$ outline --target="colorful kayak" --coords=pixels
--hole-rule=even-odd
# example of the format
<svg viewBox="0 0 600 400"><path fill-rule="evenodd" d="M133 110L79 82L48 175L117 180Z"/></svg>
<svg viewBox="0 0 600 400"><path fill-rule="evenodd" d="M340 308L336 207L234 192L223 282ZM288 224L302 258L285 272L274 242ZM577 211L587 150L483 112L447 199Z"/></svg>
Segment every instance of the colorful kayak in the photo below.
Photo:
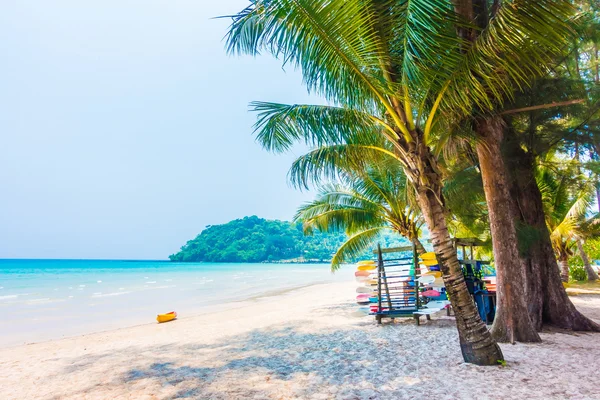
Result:
<svg viewBox="0 0 600 400"><path fill-rule="evenodd" d="M442 273L439 271L429 271L429 272L422 274L425 276L433 276L435 278L440 278L442 277Z"/></svg>
<svg viewBox="0 0 600 400"><path fill-rule="evenodd" d="M438 265L438 261L434 259L435 260L424 260L419 262L419 264L427 266L433 266Z"/></svg>
<svg viewBox="0 0 600 400"><path fill-rule="evenodd" d="M429 285L434 283L435 279L435 277L431 275L425 275L416 280L420 283L424 285Z"/></svg>
<svg viewBox="0 0 600 400"><path fill-rule="evenodd" d="M445 284L443 278L436 278L432 285L431 286L435 288L444 288L445 286Z"/></svg>
<svg viewBox="0 0 600 400"><path fill-rule="evenodd" d="M358 271L370 271L375 270L377 269L377 265L373 264L374 265L359 265L357 268Z"/></svg>
<svg viewBox="0 0 600 400"><path fill-rule="evenodd" d="M157 318L158 323L162 323L166 322L171 321L177 318L177 313L174 311L164 314L158 314L156 320Z"/></svg>
<svg viewBox="0 0 600 400"><path fill-rule="evenodd" d="M367 271L359 270L360 271L356 271L355 274L356 277L362 276L366 276L367 277L371 275L371 272Z"/></svg>
<svg viewBox="0 0 600 400"><path fill-rule="evenodd" d="M436 258L436 256L434 252L427 252L429 253L425 253L419 256L420 259L425 260L435 260Z"/></svg>
<svg viewBox="0 0 600 400"><path fill-rule="evenodd" d="M438 291L434 290L428 290L421 293L421 295L425 297L438 297L442 294Z"/></svg>
<svg viewBox="0 0 600 400"><path fill-rule="evenodd" d="M431 301L426 304L426 307L430 309L442 309L450 305L450 303L451 302L442 300L440 301Z"/></svg>
<svg viewBox="0 0 600 400"><path fill-rule="evenodd" d="M358 261L357 265L372 265L370 264L376 265L376 261L372 260L361 260L363 261Z"/></svg>
<svg viewBox="0 0 600 400"><path fill-rule="evenodd" d="M363 287L359 287L356 289L356 293L361 294L370 294L374 292L374 290L372 287L368 287L362 286Z"/></svg>

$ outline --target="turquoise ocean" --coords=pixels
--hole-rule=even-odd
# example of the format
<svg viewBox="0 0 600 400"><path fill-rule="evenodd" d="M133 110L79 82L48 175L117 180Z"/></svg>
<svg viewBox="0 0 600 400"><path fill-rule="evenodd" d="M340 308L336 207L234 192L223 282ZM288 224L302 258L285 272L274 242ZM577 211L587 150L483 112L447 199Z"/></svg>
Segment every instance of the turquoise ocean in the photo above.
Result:
<svg viewBox="0 0 600 400"><path fill-rule="evenodd" d="M348 280L353 278L351 268L343 269L335 274L331 273L327 264L235 264L213 263L176 263L165 261L56 260L0 260L0 311L2 315L2 328L0 332L0 347L36 342L154 322L157 314L175 310L183 317L218 311L234 302L314 284Z"/></svg>

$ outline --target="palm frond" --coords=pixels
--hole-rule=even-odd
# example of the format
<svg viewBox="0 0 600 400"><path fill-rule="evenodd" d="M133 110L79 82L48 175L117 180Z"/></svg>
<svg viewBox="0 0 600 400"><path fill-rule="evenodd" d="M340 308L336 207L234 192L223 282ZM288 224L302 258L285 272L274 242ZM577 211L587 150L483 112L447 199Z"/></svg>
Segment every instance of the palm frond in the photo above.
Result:
<svg viewBox="0 0 600 400"><path fill-rule="evenodd" d="M387 94L390 90L382 78L380 66L389 56L383 51L385 47L378 32L373 8L367 7L364 0L347 0L343 1L321 0L254 0L252 5L234 17L226 39L229 51L233 53L256 54L261 50L266 50L301 69L308 88L335 102L339 102L347 106L370 110L383 106L391 113L395 113L388 100Z"/></svg>
<svg viewBox="0 0 600 400"><path fill-rule="evenodd" d="M292 105L264 102L252 102L250 110L258 113L258 118L254 128L258 142L267 150L277 152L288 151L295 142L303 142L310 146L315 147L348 143L380 143L382 126L375 121L370 115L358 111L340 107L317 105Z"/></svg>
<svg viewBox="0 0 600 400"><path fill-rule="evenodd" d="M386 227L376 227L366 230L365 230L352 236L338 249L333 258L331 264L331 268L332 272L338 270L342 264L349 262L362 254L372 246L373 246L380 233L390 228Z"/></svg>
<svg viewBox="0 0 600 400"><path fill-rule="evenodd" d="M546 0L535 1L523 0L507 0L502 2L498 10L489 23L455 66L451 65L454 59L448 59L444 71L451 72L447 79L438 74L439 82L438 87L442 88L445 81L449 84L448 89L443 96L443 107L447 110L460 110L468 116L474 108L488 110L512 96L514 89L530 84L533 78L547 72L548 66L552 64L553 57L566 51L567 44L573 32L569 25L575 10L569 1Z"/></svg>
<svg viewBox="0 0 600 400"><path fill-rule="evenodd" d="M379 143L375 143L330 145L315 149L302 156L298 157L293 163L288 173L288 178L294 187L308 189L309 184L319 184L324 180L333 180L340 179L342 175L354 174L358 171L366 171L369 165L377 164L392 169L398 170L401 161L392 151L387 149ZM378 138L380 143L382 138Z"/></svg>

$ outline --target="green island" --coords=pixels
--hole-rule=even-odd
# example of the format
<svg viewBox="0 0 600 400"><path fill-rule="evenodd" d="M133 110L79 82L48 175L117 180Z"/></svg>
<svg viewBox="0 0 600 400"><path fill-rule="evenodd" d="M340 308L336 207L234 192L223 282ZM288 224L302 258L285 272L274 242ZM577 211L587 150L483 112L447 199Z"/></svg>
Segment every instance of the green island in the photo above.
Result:
<svg viewBox="0 0 600 400"><path fill-rule="evenodd" d="M302 223L276 220L269 220L253 216L248 216L241 219L237 219L224 224L216 225L210 225L194 238L186 243L178 253L169 256L171 261L182 262L320 262L329 262L339 247L346 241L347 237L346 233L325 233L315 230L312 235L304 235L302 227ZM402 245L408 242L395 233L382 233L380 239L382 246Z"/></svg>

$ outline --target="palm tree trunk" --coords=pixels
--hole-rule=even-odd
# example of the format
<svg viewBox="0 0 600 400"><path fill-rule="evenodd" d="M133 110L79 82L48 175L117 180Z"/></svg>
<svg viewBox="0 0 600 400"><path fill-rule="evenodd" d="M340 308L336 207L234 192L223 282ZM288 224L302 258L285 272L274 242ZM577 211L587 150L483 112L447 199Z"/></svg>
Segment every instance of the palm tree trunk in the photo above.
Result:
<svg viewBox="0 0 600 400"><path fill-rule="evenodd" d="M413 154L414 168L412 172L418 178L413 181L416 187L419 204L429 229L432 242L440 267L449 299L455 312L457 326L462 354L465 362L481 365L496 365L504 359L501 350L482 321L471 296L468 291L452 240L447 227L446 214L441 195L441 180L439 174L433 165L434 161L427 147L421 146L419 155ZM423 184L425 179L428 184Z"/></svg>
<svg viewBox="0 0 600 400"><path fill-rule="evenodd" d="M588 256L583 247L583 245L581 241L577 239L577 244L578 250L582 259L587 275L588 281L593 282L594 282L598 280L598 276L592 267Z"/></svg>
<svg viewBox="0 0 600 400"><path fill-rule="evenodd" d="M506 167L503 159L501 146L504 134L504 125L501 117L493 117L479 120L476 128L480 139L477 144L477 150L488 209L497 277L497 304L496 315L492 328L492 334L497 341L504 342L541 342L541 338L530 318L527 303L526 285L524 265L521 261L519 251L517 233L511 207L510 184Z"/></svg>
<svg viewBox="0 0 600 400"><path fill-rule="evenodd" d="M534 325L539 332L544 325L550 325L564 329L579 331L600 331L600 326L580 313L575 307L569 298L561 281L560 271L550 239L550 233L546 224L541 193L538 187L535 177L535 155L530 152L524 151L519 138L512 129L508 129L506 133L507 137L504 144L504 155L511 177L511 191L513 215L517 217L518 223L526 234L519 237L521 253L521 257L526 266L526 277L529 314Z"/></svg>
<svg viewBox="0 0 600 400"><path fill-rule="evenodd" d="M558 261L559 266L560 268L561 278L562 282L566 282L565 283L569 281L569 269L568 258L566 257L561 256Z"/></svg>
<svg viewBox="0 0 600 400"><path fill-rule="evenodd" d="M415 245L418 255L420 255L425 254L427 251L424 247L420 240L418 238L414 238L410 241Z"/></svg>

